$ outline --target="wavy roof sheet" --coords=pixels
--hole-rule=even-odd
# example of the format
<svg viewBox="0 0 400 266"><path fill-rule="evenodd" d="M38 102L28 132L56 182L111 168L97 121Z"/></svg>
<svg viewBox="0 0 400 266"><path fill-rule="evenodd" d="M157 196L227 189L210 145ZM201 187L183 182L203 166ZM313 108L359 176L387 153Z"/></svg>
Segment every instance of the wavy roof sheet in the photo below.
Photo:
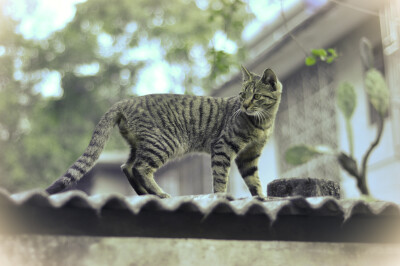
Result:
<svg viewBox="0 0 400 266"><path fill-rule="evenodd" d="M266 201L261 201L255 198L235 199L228 195L214 195L184 196L162 199L151 195L125 197L121 195L113 194L88 196L80 191L71 191L50 196L42 191L29 191L15 194L11 194L4 190L0 190L0 232L13 234L24 233L118 236L184 237L209 238L274 240L369 242L400 242L400 208L397 204L380 201L368 202L360 200L339 200L329 197L304 198L300 197L284 198L272 198Z"/></svg>

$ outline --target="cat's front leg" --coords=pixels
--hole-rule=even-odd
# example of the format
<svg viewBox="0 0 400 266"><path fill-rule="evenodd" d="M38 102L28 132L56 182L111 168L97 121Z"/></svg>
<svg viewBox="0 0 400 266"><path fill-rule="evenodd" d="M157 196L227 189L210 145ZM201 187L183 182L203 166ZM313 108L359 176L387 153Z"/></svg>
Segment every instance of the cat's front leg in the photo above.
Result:
<svg viewBox="0 0 400 266"><path fill-rule="evenodd" d="M213 193L225 193L227 190L228 176L232 159L234 158L239 150L239 146L233 142L226 139L226 138L222 138L213 146L211 153L211 163L213 179Z"/></svg>
<svg viewBox="0 0 400 266"><path fill-rule="evenodd" d="M261 198L265 197L262 191L262 188L258 173L258 162L261 152L263 145L257 144L250 144L241 151L236 158L235 161L238 167L239 171L247 186L252 196L257 196Z"/></svg>

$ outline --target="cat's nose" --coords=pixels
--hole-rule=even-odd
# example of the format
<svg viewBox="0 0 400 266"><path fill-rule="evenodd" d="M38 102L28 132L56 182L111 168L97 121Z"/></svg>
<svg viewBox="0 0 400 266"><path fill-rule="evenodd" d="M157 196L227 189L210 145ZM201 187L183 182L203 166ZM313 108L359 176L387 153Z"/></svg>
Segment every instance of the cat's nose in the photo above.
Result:
<svg viewBox="0 0 400 266"><path fill-rule="evenodd" d="M243 103L243 108L246 109L250 106L249 105L248 103Z"/></svg>

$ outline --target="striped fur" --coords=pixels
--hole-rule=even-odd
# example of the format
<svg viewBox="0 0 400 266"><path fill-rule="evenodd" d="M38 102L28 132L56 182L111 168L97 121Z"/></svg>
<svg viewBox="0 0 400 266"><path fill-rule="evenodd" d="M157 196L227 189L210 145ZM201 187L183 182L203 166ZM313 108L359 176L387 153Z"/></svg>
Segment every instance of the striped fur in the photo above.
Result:
<svg viewBox="0 0 400 266"><path fill-rule="evenodd" d="M243 87L239 96L224 98L166 94L156 94L136 97L118 102L101 118L94 131L91 141L85 151L63 176L53 183L46 191L50 194L59 192L78 180L93 167L110 135L114 125L118 126L121 134L129 144L131 148L129 159L121 167L135 191L140 195L153 194L162 198L169 197L156 183L153 178L153 173L160 167L170 160L191 152L205 152L211 154L214 193L227 191L228 174L232 160L235 161L244 180L253 196L263 196L262 190L258 175L258 161L261 152L273 130L273 125L280 101L282 86L271 69L265 70L262 77L255 75L242 66L243 80Z"/></svg>

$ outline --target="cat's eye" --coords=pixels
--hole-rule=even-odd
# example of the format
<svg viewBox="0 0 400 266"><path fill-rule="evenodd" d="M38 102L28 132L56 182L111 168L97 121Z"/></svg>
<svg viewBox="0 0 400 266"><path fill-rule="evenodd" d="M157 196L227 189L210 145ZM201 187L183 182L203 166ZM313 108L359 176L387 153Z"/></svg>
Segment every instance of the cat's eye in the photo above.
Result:
<svg viewBox="0 0 400 266"><path fill-rule="evenodd" d="M255 94L254 97L254 99L258 100L263 96L259 94Z"/></svg>

